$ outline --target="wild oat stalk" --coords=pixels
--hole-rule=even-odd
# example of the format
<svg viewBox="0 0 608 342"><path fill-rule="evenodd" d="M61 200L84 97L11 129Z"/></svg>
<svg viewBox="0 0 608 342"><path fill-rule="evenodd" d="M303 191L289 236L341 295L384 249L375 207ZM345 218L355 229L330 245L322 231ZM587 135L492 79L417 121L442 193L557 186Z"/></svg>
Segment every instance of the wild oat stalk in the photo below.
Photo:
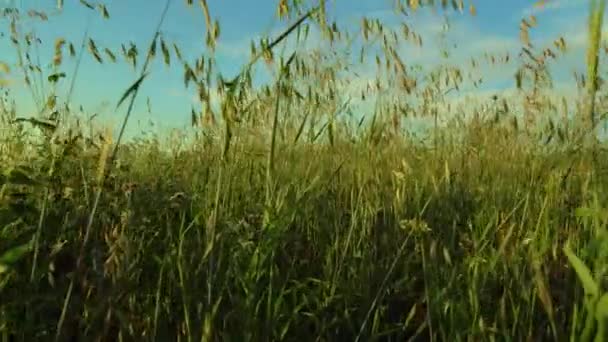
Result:
<svg viewBox="0 0 608 342"><path fill-rule="evenodd" d="M273 177L274 163L276 151L276 143L278 131L280 108L281 90L283 83L284 76L288 73L288 70L295 57L295 51L285 64L280 65L280 69L276 86L277 90L276 98L273 111L273 117L271 137L270 148L267 159L266 172L266 209L264 217L264 223L268 224L270 221L269 211L272 199L272 189Z"/></svg>
<svg viewBox="0 0 608 342"><path fill-rule="evenodd" d="M117 139L111 154L108 164L111 167L117 155L118 149L127 124L141 83L147 72L147 68L151 59L149 55L142 67L141 75L137 81L128 89L119 101L117 107L121 104L123 100L130 95L131 99ZM97 190L95 199L89 216L84 235L76 266L77 271L81 272L84 265L84 256L95 216L101 197L104 184L107 178L108 173L105 167L104 168L101 179L100 185ZM160 29L165 18L171 1L167 0L165 6L158 23L152 42L156 41L160 33ZM71 290L73 287L76 276L70 280L70 290L65 298L61 317L65 317L66 311L68 307L71 296ZM58 323L55 338L57 342L60 338L63 326L63 319L60 319Z"/></svg>
<svg viewBox="0 0 608 342"><path fill-rule="evenodd" d="M124 119L109 160L107 165L111 166L115 160L124 132L132 111L135 99L139 90L141 84L147 73L147 69L151 59L149 54L142 68L141 75L127 90L122 96L116 107L118 108L127 97L132 96ZM90 231L95 214L101 195L103 186L99 186L88 223L85 230L85 234L83 239L79 261L81 261L89 237ZM167 1L155 32L152 42L155 42L160 33L160 29L167 13L170 2L170 0ZM108 172L104 169L103 179L101 183L103 185L107 177Z"/></svg>
<svg viewBox="0 0 608 342"><path fill-rule="evenodd" d="M587 59L587 76L588 80L587 84L588 100L585 110L585 116L588 122L588 130L594 130L596 118L595 111L595 98L598 87L598 75L599 53L599 49L602 36L602 27L604 12L606 1L602 0L591 0L589 17Z"/></svg>

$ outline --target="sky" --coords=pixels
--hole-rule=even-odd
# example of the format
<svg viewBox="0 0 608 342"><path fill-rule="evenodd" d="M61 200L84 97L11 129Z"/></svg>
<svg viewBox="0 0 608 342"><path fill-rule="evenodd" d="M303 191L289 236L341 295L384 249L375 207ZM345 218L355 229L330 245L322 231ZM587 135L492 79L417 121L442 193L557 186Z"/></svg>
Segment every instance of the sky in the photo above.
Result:
<svg viewBox="0 0 608 342"><path fill-rule="evenodd" d="M392 9L395 0L327 0L330 19L335 19L340 26L356 32L360 30L361 16L378 18L387 25L396 25L404 21L422 35L426 42L423 47L405 45L399 52L406 63L432 66L441 62L438 46L433 44L444 23L444 16L448 15L450 22L449 40L453 47L450 64L467 63L471 55L481 57L484 52L509 52L515 56L519 51L519 23L522 18L533 14L537 17L538 25L531 34L532 41L541 46L549 46L554 39L563 36L569 46L569 51L554 68L557 93L569 95L573 92L572 70L583 71L588 1L578 0L547 0L542 8L534 7L535 0L465 0L465 4L473 3L477 12L476 17L464 12L421 9L407 16L396 15ZM132 41L142 48L148 45L165 4L165 0L111 0L102 2L109 8L110 20L103 19L97 12L91 11L74 0L65 0L62 11L58 12L55 0L0 0L3 7L17 7L23 12L33 9L50 13L48 22L27 20L22 23L24 31L34 30L43 43L38 52L43 63L52 61L54 39L62 37L78 46L86 30L99 47L107 47L119 55L120 44ZM220 20L221 31L216 54L219 70L228 77L236 75L241 66L249 60L250 40L280 32L289 24L276 17L277 0L208 0L211 16ZM133 132L146 126L151 119L159 127L187 127L190 122L190 108L199 105L194 97L195 89L185 89L183 85L183 72L179 63L166 68L159 58L153 65L140 91L133 120L129 127ZM75 91L71 98L72 108L83 105L87 113L96 113L116 125L124 115L125 107L113 111L121 94L138 76L125 62L99 64L86 52L76 78ZM170 8L161 31L167 40L179 44L187 61L208 53L205 43L205 23L203 13L196 0L192 7L188 7L185 0L171 0ZM482 88L466 90L461 95L483 97L498 91L509 91L514 85L513 75L516 65L481 69L487 80ZM31 96L22 82L17 81L9 87L13 97L17 102L19 116L28 116L36 112ZM7 35L0 39L0 60L14 66L18 59ZM59 86L65 92L73 75L74 63L68 57L62 68L68 78L60 81ZM356 83L364 84L374 77L375 67L366 71ZM3 19L4 32L8 32L9 22ZM152 111L148 114L146 102L149 97ZM14 71L11 77L18 78Z"/></svg>

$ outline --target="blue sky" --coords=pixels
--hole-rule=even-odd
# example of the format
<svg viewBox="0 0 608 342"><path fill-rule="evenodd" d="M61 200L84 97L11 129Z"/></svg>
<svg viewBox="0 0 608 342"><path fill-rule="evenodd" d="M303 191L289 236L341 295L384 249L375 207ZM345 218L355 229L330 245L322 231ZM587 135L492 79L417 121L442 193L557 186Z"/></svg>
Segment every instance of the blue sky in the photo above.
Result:
<svg viewBox="0 0 608 342"><path fill-rule="evenodd" d="M535 0L475 0L477 14L474 18L466 11L462 14L450 10L448 14L451 22L450 41L456 44L451 63L465 63L471 55L479 57L486 51L518 52L519 21L526 15L536 14L540 26L532 32L532 39L546 46L562 34L571 47L569 54L560 62L556 75L564 93L571 93L569 77L573 68L582 68L588 1L578 0L547 0L544 9L533 8ZM24 30L34 29L44 43L39 52L43 63L52 61L53 41L59 36L78 45L88 26L90 35L100 47L107 47L118 54L121 43L136 42L141 50L148 45L164 5L165 0L116 0L103 2L110 12L110 20L104 20L98 13L90 11L76 1L65 0L63 11L57 14L54 0L0 0L4 6L15 6L25 12L29 9L42 10L52 14L48 22L24 21ZM208 0L212 17L220 20L221 32L217 54L218 67L226 75L233 76L249 58L250 39L281 31L287 24L275 18L277 0ZM328 0L330 14L341 26L354 32L359 31L360 17L365 16L379 18L390 26L404 20L424 36L426 42L422 49L406 45L401 52L403 60L428 66L440 62L438 50L433 41L443 22L444 11L420 10L407 17L394 15L392 8L395 0ZM184 90L182 68L178 63L167 69L158 58L151 69L151 73L141 89L134 118L129 129L138 130L137 121L144 123L151 119L162 126L179 127L189 125L191 107L198 104L193 100L194 89ZM114 114L113 109L120 95L137 78L134 72L125 62L97 64L86 52L76 82L76 90L72 98L73 105L83 105L86 112L97 112L115 124L124 114L124 107ZM168 41L175 41L182 49L184 56L189 60L206 53L204 16L196 0L192 7L187 7L184 0L172 0L171 6L162 30ZM488 77L485 88L474 92L491 92L512 86L514 66L479 71ZM17 101L20 115L25 116L35 111L31 97L22 84L16 83L10 89ZM1 60L14 65L16 56L7 36L0 39ZM62 71L67 73L68 81L62 80L60 85L63 90L68 88L74 64L68 57ZM145 105L147 96L151 98L152 114L148 113ZM8 32L8 22L4 20L4 31ZM373 77L373 68L368 76Z"/></svg>

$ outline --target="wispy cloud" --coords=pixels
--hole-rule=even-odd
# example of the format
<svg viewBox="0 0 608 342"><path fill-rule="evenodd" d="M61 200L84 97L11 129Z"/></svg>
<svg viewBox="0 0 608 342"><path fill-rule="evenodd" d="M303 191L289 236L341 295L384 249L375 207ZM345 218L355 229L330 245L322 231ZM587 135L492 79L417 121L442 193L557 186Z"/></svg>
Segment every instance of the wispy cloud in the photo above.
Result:
<svg viewBox="0 0 608 342"><path fill-rule="evenodd" d="M581 8L581 0L545 0L543 1L535 1L535 4L529 6L523 9L521 13L523 17L524 16L536 15L542 13L553 12L557 11L570 10L574 8Z"/></svg>
<svg viewBox="0 0 608 342"><path fill-rule="evenodd" d="M403 62L410 66L417 65L428 71L438 66L448 64L468 69L478 75L484 75L484 83L501 82L512 78L516 69L516 65L512 58L510 63L505 65L493 65L486 63L484 58L485 54L503 57L508 53L513 57L518 51L520 44L517 37L512 37L507 35L483 33L470 23L463 21L454 23L447 34L445 42L449 49L449 58L443 58L437 39L443 23L439 18L433 20L422 21L416 25L417 32L421 32L424 43L422 47L411 44L404 44L398 48L398 53ZM356 71L363 77L351 84L353 88L359 90L375 79L375 64L371 63L361 67ZM472 57L479 63L475 69L471 67Z"/></svg>
<svg viewBox="0 0 608 342"><path fill-rule="evenodd" d="M267 39L271 42L285 32L286 27L277 27L267 32L253 32L236 40L219 40L217 48L217 52L222 56L246 61L251 56L251 44L253 40L257 50L259 48L259 44L262 39ZM287 51L292 51L296 49L308 49L317 47L323 42L316 27L311 26L305 41L302 36L299 42L296 38L296 30L282 42L278 49L282 49L284 44Z"/></svg>

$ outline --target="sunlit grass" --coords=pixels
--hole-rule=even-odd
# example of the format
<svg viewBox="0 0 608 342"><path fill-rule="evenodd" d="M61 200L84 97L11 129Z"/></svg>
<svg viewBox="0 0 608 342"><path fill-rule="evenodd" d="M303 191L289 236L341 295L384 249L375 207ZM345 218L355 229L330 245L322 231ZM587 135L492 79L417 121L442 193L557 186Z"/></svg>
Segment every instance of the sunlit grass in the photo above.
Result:
<svg viewBox="0 0 608 342"><path fill-rule="evenodd" d="M324 38L338 45L350 35L329 21L323 8L298 8L280 0L278 13L289 22L281 36L253 44L251 61L235 79L215 78L213 49L222 32L203 0L209 53L189 62L183 59L179 47L164 39L160 23L148 48L122 46L122 58L141 73L117 100L117 109L127 111L117 136L108 127L92 127L54 96L65 47L78 60L79 45L59 39L55 43L52 75L44 81L36 69L24 70L41 111L55 114L28 119L3 104L0 149L0 331L3 340L156 340L161 341L392 340L602 340L608 308L605 286L607 247L607 153L603 144L582 145L582 140L602 120L591 104L580 108L581 121L595 117L588 129L571 133L567 124L543 117L557 106L545 93L551 89L546 66L566 50L561 36L544 49L530 43L528 31L537 25L535 17L521 20L521 68L513 81L525 97L523 120L512 110L514 103L500 98L488 99L492 106L468 107L465 120L445 116L447 92L473 82L463 69L445 65L424 76L405 64L395 48L400 44L423 44L415 28L399 27L399 35L376 20L362 20L363 54L378 65L378 79L360 97L379 99L373 111L352 119L342 115L349 102L343 92L349 82L340 77L348 71L346 57L331 49L281 54L281 45L292 38L304 39L315 21ZM195 138L185 139L186 132L137 138L126 143L122 138L134 101L159 47L163 63L182 68L185 86L197 93L204 107L191 110ZM596 94L602 91L599 49L603 0L591 7L587 83L586 104L598 102ZM403 119L424 116L435 123L422 142L403 129ZM250 69L263 62L276 78L269 84L253 88ZM83 48L96 60L121 56L85 37ZM475 14L474 5L456 1L436 4ZM33 44L12 30L18 55ZM423 11L426 2L410 1L398 11ZM112 8L82 3L108 18ZM379 43L383 54L365 53ZM508 60L495 57L498 68Z"/></svg>

